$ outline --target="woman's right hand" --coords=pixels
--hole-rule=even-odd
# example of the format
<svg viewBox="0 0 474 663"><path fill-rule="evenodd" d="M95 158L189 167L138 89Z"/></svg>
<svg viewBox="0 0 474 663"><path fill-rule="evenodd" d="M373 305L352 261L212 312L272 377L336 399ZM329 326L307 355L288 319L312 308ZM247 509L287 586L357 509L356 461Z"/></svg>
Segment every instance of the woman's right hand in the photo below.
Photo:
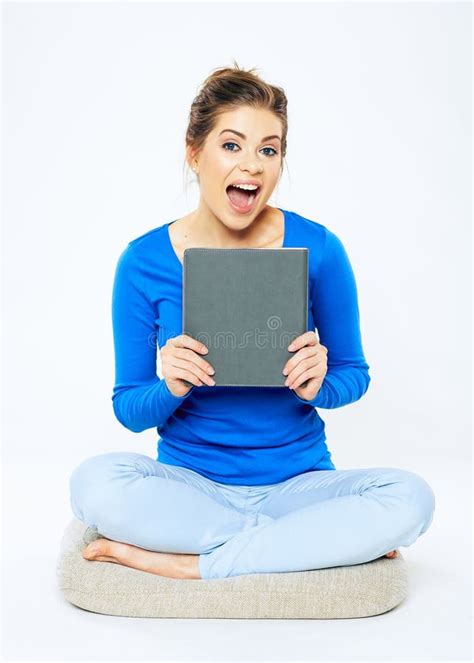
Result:
<svg viewBox="0 0 474 663"><path fill-rule="evenodd" d="M170 338L160 350L163 377L171 393L179 398L186 395L194 385L201 386L205 383L212 387L216 382L209 376L215 372L212 366L204 359L200 355L208 352L207 346L188 335L184 334Z"/></svg>

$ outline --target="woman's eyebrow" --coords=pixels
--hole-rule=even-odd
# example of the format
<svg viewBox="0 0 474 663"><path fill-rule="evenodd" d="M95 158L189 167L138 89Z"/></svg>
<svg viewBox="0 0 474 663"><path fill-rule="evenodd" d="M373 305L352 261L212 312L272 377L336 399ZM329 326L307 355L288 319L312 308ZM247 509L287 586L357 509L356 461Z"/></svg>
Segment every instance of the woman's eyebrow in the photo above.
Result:
<svg viewBox="0 0 474 663"><path fill-rule="evenodd" d="M234 133L244 139L246 139L246 135L236 130L230 129L223 129L219 134L219 136L223 133L227 131ZM277 138L281 143L281 139L280 136L276 135L272 135L262 138L262 142L269 140L273 138Z"/></svg>

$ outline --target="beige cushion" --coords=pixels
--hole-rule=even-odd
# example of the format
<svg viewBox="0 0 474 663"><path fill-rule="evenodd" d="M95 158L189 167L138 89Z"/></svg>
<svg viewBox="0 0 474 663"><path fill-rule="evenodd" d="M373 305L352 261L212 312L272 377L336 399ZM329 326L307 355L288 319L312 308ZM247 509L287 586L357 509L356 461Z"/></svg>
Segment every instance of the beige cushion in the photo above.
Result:
<svg viewBox="0 0 474 663"><path fill-rule="evenodd" d="M300 619L357 618L381 614L397 606L407 596L407 576L406 563L400 553L393 559L382 557L367 563L307 571L278 573L249 574L219 579L183 580L164 577L110 562L85 560L80 551L94 539L105 538L95 529L74 518L66 528L57 562L57 575L59 587L69 602L88 611L117 616L173 618L255 618Z"/></svg>

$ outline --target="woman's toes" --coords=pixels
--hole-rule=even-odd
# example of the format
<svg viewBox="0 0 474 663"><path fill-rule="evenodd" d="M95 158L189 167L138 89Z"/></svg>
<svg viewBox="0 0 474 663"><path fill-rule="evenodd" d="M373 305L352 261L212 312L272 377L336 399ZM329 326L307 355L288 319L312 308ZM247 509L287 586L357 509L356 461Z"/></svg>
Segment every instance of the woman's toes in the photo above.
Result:
<svg viewBox="0 0 474 663"><path fill-rule="evenodd" d="M393 558L397 556L397 552L398 551L394 550L385 555L386 557Z"/></svg>

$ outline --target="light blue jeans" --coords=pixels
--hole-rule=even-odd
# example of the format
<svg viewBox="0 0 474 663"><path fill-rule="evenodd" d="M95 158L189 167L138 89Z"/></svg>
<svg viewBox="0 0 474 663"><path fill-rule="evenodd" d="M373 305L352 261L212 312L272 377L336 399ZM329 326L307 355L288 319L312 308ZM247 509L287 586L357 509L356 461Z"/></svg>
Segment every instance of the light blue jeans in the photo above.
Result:
<svg viewBox="0 0 474 663"><path fill-rule="evenodd" d="M154 551L198 554L201 579L213 579L255 573L300 571L366 563L402 546L410 546L432 523L436 498L429 484L420 475L402 469L381 467L357 469L309 471L276 484L253 486L223 484L211 480L189 469L165 464L137 452L111 452L88 458L76 467L70 477L70 499L73 514L87 525L95 526L104 537Z"/></svg>

